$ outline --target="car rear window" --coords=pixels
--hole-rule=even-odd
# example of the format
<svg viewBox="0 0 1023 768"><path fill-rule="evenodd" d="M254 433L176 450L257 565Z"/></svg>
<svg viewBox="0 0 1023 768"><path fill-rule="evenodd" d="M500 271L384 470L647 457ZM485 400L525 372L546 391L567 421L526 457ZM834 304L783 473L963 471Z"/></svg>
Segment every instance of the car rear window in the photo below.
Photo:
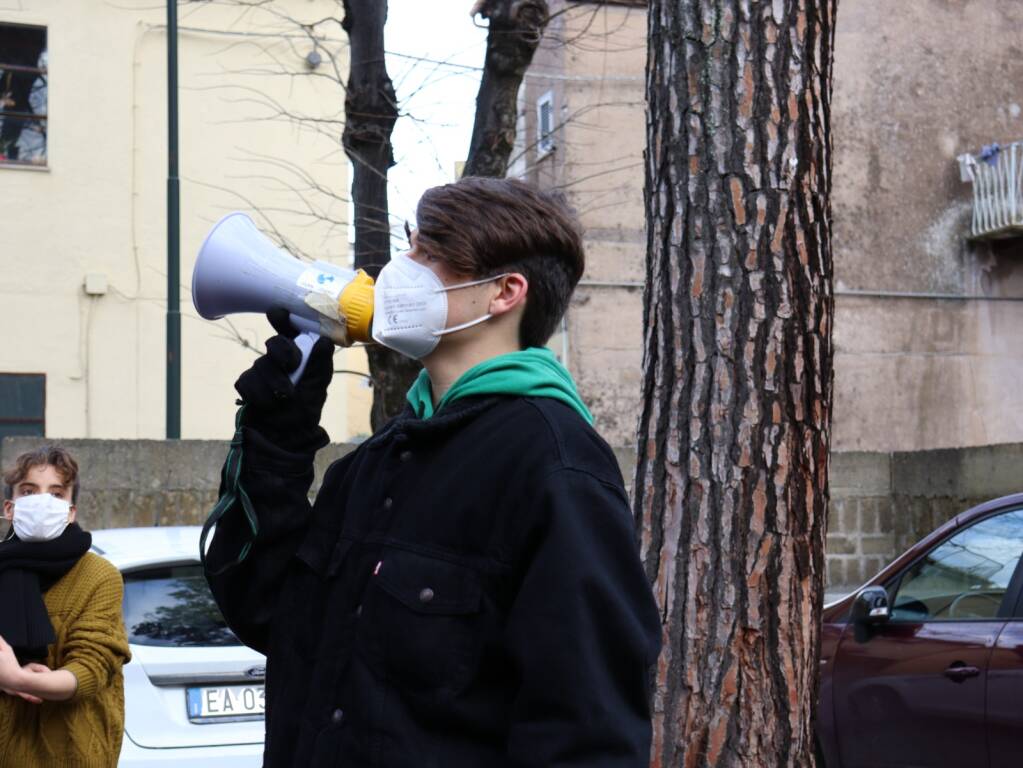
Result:
<svg viewBox="0 0 1023 768"><path fill-rule="evenodd" d="M129 572L124 575L124 618L130 642L141 645L162 646L231 646L240 644L233 632L228 628L215 602L204 577L201 566L197 564L181 564Z"/></svg>

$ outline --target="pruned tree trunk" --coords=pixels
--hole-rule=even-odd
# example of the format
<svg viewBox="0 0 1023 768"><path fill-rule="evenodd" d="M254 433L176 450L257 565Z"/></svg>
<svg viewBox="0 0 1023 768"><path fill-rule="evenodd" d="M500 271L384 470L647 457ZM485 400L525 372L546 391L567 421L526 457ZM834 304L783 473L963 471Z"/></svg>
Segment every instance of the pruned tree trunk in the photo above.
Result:
<svg viewBox="0 0 1023 768"><path fill-rule="evenodd" d="M398 115L395 91L386 69L384 46L384 27L387 16L387 0L344 0L345 15L342 25L349 37L350 69L345 101L345 126L342 139L344 148L353 166L352 191L354 206L355 246L355 266L359 268L383 264L390 258L390 230L388 216L387 174L394 163L391 136Z"/></svg>
<svg viewBox="0 0 1023 768"><path fill-rule="evenodd" d="M395 92L385 64L384 27L387 16L387 0L344 0L344 27L350 42L350 72L345 103L346 122L343 137L344 148L353 165L352 196L354 211L356 268L380 267L390 259L390 233L388 216L387 173L394 162L390 135L398 114ZM484 71L478 95L475 122L465 175L504 177L515 139L518 89L547 23L548 11L546 0L481 0L472 8L490 21ZM419 363L381 346L372 344L367 350L374 393L370 424L374 431L404 408L407 390L420 369Z"/></svg>
<svg viewBox="0 0 1023 768"><path fill-rule="evenodd" d="M390 260L390 235L387 182L389 168L394 164L391 135L398 114L395 90L385 67L384 28L387 16L387 0L343 0L345 14L342 25L349 37L350 70L345 103L345 126L343 134L343 146L353 166L351 193L354 206L355 248L355 267L373 271ZM420 367L417 362L379 345L370 345L367 351L374 392L370 426L375 430L404 407L406 392Z"/></svg>
<svg viewBox="0 0 1023 768"><path fill-rule="evenodd" d="M489 20L485 63L477 100L474 127L463 176L505 177L515 141L518 91L540 41L549 16L546 0L479 0L472 10Z"/></svg>
<svg viewBox="0 0 1023 768"><path fill-rule="evenodd" d="M663 613L664 647L656 674L653 766L812 766L820 608L822 602L832 391L832 264L830 242L830 96L836 0L651 0L649 7L648 116L646 183L648 250L644 319L643 397L634 501L643 559Z"/></svg>
<svg viewBox="0 0 1023 768"><path fill-rule="evenodd" d="M418 361L407 357L379 344L372 344L366 348L373 390L373 399L370 415L371 428L374 432L394 416L403 410L407 401L406 395L422 367Z"/></svg>

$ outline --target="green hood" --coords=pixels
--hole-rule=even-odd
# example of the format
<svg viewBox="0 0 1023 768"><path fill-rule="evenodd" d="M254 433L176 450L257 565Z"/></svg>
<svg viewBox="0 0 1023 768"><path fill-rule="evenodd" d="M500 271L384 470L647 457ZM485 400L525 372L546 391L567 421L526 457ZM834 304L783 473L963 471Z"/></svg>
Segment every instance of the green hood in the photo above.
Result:
<svg viewBox="0 0 1023 768"><path fill-rule="evenodd" d="M549 349L533 347L520 351L497 356L477 365L465 372L442 398L435 409L433 405L431 381L426 370L422 370L406 397L419 418L428 419L447 404L461 397L480 395L513 395L535 397L547 397L562 401L576 410L590 425L594 419L580 397L570 374Z"/></svg>

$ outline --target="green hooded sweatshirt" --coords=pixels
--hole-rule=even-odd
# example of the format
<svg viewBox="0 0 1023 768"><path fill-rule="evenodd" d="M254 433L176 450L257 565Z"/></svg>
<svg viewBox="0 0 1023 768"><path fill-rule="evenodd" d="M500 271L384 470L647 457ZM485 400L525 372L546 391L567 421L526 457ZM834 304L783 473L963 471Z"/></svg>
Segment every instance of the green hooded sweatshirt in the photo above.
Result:
<svg viewBox="0 0 1023 768"><path fill-rule="evenodd" d="M568 369L559 363L553 353L545 348L532 347L527 349L494 357L467 370L442 397L436 408L433 404L431 382L426 369L422 370L406 397L419 418L428 419L447 404L461 397L481 395L512 395L534 397L547 397L562 401L577 411L589 424L593 425L593 417L581 399Z"/></svg>

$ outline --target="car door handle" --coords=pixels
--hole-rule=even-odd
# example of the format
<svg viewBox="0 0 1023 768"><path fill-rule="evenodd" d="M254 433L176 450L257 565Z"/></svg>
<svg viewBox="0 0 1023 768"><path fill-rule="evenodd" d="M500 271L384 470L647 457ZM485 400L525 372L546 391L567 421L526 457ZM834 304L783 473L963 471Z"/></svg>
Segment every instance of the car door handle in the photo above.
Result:
<svg viewBox="0 0 1023 768"><path fill-rule="evenodd" d="M981 673L978 667L972 666L968 666L961 662L955 662L945 670L945 676L956 682L962 682L966 679L977 676Z"/></svg>

